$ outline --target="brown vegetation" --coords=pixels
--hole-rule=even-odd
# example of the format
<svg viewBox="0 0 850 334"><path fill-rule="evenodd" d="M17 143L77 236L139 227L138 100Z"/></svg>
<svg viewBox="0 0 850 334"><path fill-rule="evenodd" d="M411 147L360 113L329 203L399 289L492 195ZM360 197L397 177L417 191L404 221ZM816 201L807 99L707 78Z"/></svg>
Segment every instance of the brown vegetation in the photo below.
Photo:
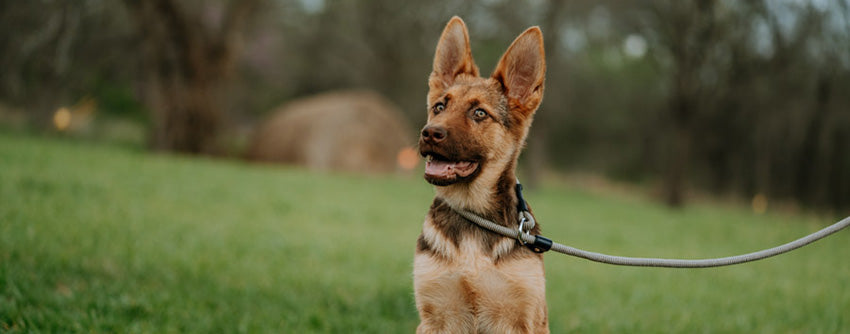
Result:
<svg viewBox="0 0 850 334"><path fill-rule="evenodd" d="M411 144L415 134L406 122L396 106L376 93L368 91L338 91L292 101L275 111L258 128L249 149L248 157L253 160L296 164L319 170L338 170L362 172L391 172L397 170L397 157L400 151Z"/></svg>

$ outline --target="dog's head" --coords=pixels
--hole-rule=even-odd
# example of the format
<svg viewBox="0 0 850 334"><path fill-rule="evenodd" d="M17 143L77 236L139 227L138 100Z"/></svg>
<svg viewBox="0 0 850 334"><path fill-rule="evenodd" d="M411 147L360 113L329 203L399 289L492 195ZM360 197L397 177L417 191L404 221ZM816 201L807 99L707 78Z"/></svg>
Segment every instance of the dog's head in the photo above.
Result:
<svg viewBox="0 0 850 334"><path fill-rule="evenodd" d="M543 93L545 69L544 51L541 30L536 27L529 28L515 39L502 57L489 79L481 77L472 57L468 34L465 24L459 17L453 17L444 29L437 46L432 72L429 79L428 108L428 122L422 130L419 142L420 154L426 158L425 180L438 186L472 182L488 169L497 171L505 168L510 161L515 161L524 142L534 114L542 99Z"/></svg>

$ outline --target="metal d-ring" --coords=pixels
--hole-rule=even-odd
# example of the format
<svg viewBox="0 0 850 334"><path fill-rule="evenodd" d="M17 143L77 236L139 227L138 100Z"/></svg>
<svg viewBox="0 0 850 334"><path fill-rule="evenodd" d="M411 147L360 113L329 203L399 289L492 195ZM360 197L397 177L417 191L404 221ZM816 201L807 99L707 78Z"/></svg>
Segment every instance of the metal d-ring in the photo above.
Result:
<svg viewBox="0 0 850 334"><path fill-rule="evenodd" d="M524 224L527 220L525 217L521 215L522 216L519 225L517 232L516 238L520 243L521 245L525 246L528 244L523 240L522 235L524 233L529 236L529 232L524 232L523 229Z"/></svg>

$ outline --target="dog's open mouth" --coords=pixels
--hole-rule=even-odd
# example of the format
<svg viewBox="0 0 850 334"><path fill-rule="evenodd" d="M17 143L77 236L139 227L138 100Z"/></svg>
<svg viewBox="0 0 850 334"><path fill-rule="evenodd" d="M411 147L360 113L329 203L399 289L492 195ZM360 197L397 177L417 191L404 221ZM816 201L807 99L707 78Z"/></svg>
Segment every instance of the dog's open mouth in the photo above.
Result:
<svg viewBox="0 0 850 334"><path fill-rule="evenodd" d="M451 161L441 156L434 154L425 154L426 163L425 168L425 178L431 183L437 185L446 185L451 184L459 180L469 177L477 171L479 164L477 161Z"/></svg>

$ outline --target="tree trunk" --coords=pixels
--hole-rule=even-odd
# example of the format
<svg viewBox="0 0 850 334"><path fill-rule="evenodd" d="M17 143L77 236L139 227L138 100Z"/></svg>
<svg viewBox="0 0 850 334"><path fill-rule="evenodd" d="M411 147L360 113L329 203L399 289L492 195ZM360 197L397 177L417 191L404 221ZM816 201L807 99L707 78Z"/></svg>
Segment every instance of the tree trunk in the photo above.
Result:
<svg viewBox="0 0 850 334"><path fill-rule="evenodd" d="M673 207L680 207L684 205L693 143L694 133L697 129L694 123L697 116L701 96L699 75L701 67L707 62L706 55L715 41L714 0L701 0L694 3L696 8L691 8L687 2L674 2L671 7L673 17L667 31L668 47L672 57L673 65L672 88L667 112L670 135L667 169L664 176L664 197L667 204Z"/></svg>
<svg viewBox="0 0 850 334"><path fill-rule="evenodd" d="M681 96L674 99L677 103L673 103L672 109L674 127L672 130L669 154L667 168L665 175L665 202L672 207L680 207L684 206L686 200L687 176L689 168L692 137L689 118L693 112L692 107L686 97Z"/></svg>
<svg viewBox="0 0 850 334"><path fill-rule="evenodd" d="M825 195L818 185L823 183L828 189L829 185L821 182L817 177L817 171L827 169L825 168L818 168L819 154L821 150L820 139L825 128L824 120L826 119L828 106L830 98L831 85L829 76L821 74L818 79L815 90L815 99L812 109L812 113L804 132L803 141L799 150L799 155L797 159L796 182L794 191L799 199L805 204L823 204Z"/></svg>
<svg viewBox="0 0 850 334"><path fill-rule="evenodd" d="M203 9L190 13L176 0L126 0L131 14L135 19L142 39L145 100L152 113L152 131L150 143L154 149L180 152L212 154L218 152L217 143L218 135L223 125L223 95L221 89L229 78L238 43L239 34L256 5L256 0L232 1L222 16L218 28L211 28L202 19Z"/></svg>
<svg viewBox="0 0 850 334"><path fill-rule="evenodd" d="M528 148L526 152L527 157L526 162L525 182L527 187L531 189L535 189L540 185L542 175L545 171L549 163L548 154L549 154L548 143L550 124L549 120L555 119L551 113L564 111L553 108L546 109L544 106L542 112L538 111L535 116L535 120L528 138ZM549 0L547 11L543 22L544 28L543 32L544 36L546 58L552 60L557 60L559 56L557 51L559 46L558 37L558 25L561 11L566 2L559 0ZM550 82L546 85L560 90L565 90L564 83L552 82L550 78ZM565 101L561 100L561 105L566 105Z"/></svg>

